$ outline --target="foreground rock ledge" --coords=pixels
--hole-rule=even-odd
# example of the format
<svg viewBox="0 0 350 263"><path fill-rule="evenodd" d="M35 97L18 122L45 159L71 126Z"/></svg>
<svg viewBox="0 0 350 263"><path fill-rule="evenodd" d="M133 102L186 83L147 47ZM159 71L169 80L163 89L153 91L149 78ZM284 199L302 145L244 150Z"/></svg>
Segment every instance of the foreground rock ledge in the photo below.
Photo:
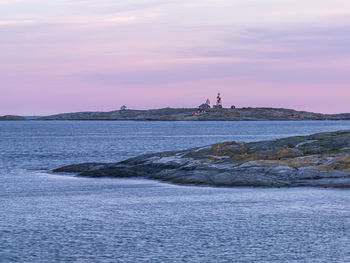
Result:
<svg viewBox="0 0 350 263"><path fill-rule="evenodd" d="M227 142L214 144L209 146L180 151L176 151L142 155L117 163L86 163L66 166L53 171L60 172L76 173L80 176L99 177L140 177L161 180L181 184L201 184L221 186L249 186L282 187L308 186L350 188L350 130L334 132L322 133L309 136L302 136L292 137L276 140L247 143L237 142Z"/></svg>

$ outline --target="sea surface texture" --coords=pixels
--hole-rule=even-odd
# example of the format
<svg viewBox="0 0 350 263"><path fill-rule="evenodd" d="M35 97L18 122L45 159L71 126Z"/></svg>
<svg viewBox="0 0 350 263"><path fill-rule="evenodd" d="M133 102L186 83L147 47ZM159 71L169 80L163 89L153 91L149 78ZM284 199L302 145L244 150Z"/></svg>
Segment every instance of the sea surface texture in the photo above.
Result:
<svg viewBox="0 0 350 263"><path fill-rule="evenodd" d="M307 188L274 189L264 188L225 188L181 186L140 179L107 179L81 178L65 175L53 175L48 170L64 165L83 162L114 162L145 153L183 149L225 141L257 141L327 131L350 129L350 121L246 122L121 122L99 121L28 121L0 122L0 262L214 262L350 262L350 190Z"/></svg>

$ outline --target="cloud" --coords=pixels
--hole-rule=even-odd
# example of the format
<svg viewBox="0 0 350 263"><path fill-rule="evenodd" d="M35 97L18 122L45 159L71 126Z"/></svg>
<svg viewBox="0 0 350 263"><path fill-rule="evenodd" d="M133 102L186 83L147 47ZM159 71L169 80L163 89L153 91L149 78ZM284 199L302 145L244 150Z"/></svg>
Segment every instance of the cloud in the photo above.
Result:
<svg viewBox="0 0 350 263"><path fill-rule="evenodd" d="M72 88L72 93L78 93L89 87L97 92L101 88L116 88L118 92L127 94L128 90L136 87L146 90L151 94L161 89L174 95L179 90L190 90L192 85L205 86L209 81L213 87L224 82L228 90L237 80L260 89L264 96L268 96L270 85L288 91L293 88L302 94L305 87L326 85L327 89L345 86L350 82L349 72L350 62L350 2L346 0L310 0L306 1L284 0L191 0L185 1L171 0L136 0L124 1L102 0L68 0L56 1L34 0L0 0L1 57L0 64L2 88L9 94L12 87L30 96L51 87L59 89L63 93ZM263 96L253 88L256 100ZM14 98L11 104L17 104Z"/></svg>
<svg viewBox="0 0 350 263"><path fill-rule="evenodd" d="M124 23L133 22L137 20L137 17L135 16L128 16L126 17L117 17L109 18L104 20L105 22L118 23Z"/></svg>
<svg viewBox="0 0 350 263"><path fill-rule="evenodd" d="M17 20L0 20L0 26L4 26L21 25L25 25L37 23L36 22L35 20L27 19L19 19Z"/></svg>

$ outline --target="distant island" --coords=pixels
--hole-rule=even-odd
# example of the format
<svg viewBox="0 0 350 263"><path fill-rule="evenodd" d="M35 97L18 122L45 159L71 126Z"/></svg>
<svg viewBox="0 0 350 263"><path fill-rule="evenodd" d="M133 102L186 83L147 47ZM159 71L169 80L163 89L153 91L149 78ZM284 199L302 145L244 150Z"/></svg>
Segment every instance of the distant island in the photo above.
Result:
<svg viewBox="0 0 350 263"><path fill-rule="evenodd" d="M0 121L13 121L26 120L26 118L21 116L13 115L7 115L3 116L0 116Z"/></svg>
<svg viewBox="0 0 350 263"><path fill-rule="evenodd" d="M199 184L221 186L251 186L274 187L286 187L309 186L350 188L350 130L334 132L322 133L309 136L298 136L275 140L246 143L240 142L225 142L186 150L146 154L117 163L86 163L66 166L53 171L60 172L76 173L80 176L95 177L137 177L161 180L181 184Z"/></svg>
<svg viewBox="0 0 350 263"><path fill-rule="evenodd" d="M279 108L237 108L234 106L227 108L223 108L221 93L217 93L216 102L212 107L209 98L197 108L168 108L145 110L135 110L127 109L127 105L122 105L119 111L101 112L85 112L58 114L39 118L39 120L112 120L121 121L125 120L140 121L250 121L279 120L350 120L350 113L344 114L323 114Z"/></svg>
<svg viewBox="0 0 350 263"><path fill-rule="evenodd" d="M148 110L133 110L129 109L125 110L119 110L107 112L83 112L59 114L38 118L38 120L106 120L123 121L127 120L138 121L253 121L276 120L350 120L350 113L338 114L325 114L279 108L252 108L211 108L207 109L191 108L167 108Z"/></svg>
<svg viewBox="0 0 350 263"><path fill-rule="evenodd" d="M302 111L298 111L290 109L278 108L255 108L248 107L244 108L210 108L206 109L194 108L168 108L145 110L139 110L127 109L104 112L84 112L66 113L40 117L26 117L9 115L5 116L0 116L0 120L79 120L83 121L94 120L125 121L270 121L305 120L350 120L350 113L336 114L325 114Z"/></svg>

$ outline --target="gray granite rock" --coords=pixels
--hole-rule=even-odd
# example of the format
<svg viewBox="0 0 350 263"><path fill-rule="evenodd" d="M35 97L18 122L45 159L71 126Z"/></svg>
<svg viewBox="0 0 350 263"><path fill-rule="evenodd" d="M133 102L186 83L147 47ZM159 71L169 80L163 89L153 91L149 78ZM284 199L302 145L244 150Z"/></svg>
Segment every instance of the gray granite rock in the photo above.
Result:
<svg viewBox="0 0 350 263"><path fill-rule="evenodd" d="M321 133L308 136L298 136L276 140L247 143L237 142L227 142L181 151L176 151L142 155L117 163L91 163L72 165L56 169L54 172L67 172L76 173L80 176L103 177L140 177L161 180L181 184L200 184L220 186L253 186L276 187L310 186L329 187L350 187L350 131L340 131L338 132Z"/></svg>

